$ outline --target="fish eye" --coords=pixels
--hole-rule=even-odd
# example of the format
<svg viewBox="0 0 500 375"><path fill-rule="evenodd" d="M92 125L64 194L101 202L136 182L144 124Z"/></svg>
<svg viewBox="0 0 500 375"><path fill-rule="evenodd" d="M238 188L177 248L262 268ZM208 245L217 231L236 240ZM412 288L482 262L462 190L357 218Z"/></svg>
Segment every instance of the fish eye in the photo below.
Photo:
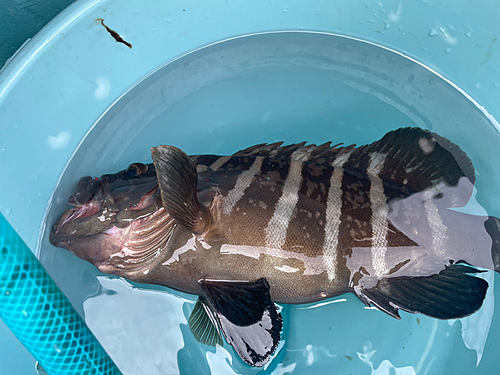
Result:
<svg viewBox="0 0 500 375"><path fill-rule="evenodd" d="M138 169L135 165L132 165L128 167L125 173L126 177L131 178L135 177L139 174L139 170Z"/></svg>
<svg viewBox="0 0 500 375"><path fill-rule="evenodd" d="M147 171L147 166L141 163L134 163L129 166L125 172L125 174L127 178L131 178L136 177Z"/></svg>

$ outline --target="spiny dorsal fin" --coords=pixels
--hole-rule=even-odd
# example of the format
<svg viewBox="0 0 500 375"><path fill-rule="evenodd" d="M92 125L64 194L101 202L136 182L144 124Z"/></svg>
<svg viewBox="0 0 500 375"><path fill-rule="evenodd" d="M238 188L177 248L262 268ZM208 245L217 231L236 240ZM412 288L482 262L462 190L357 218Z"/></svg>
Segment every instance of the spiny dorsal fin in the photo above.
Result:
<svg viewBox="0 0 500 375"><path fill-rule="evenodd" d="M322 164L324 163L329 164L333 161L338 153L345 149L345 147L340 147L342 143L332 146L330 141L318 146L314 144L306 145L306 142L282 146L283 142L277 142L272 144L259 144L237 152L231 156L259 156L272 158L296 160L301 160L300 157L307 154L307 161ZM354 146L348 146L348 148L353 148Z"/></svg>
<svg viewBox="0 0 500 375"><path fill-rule="evenodd" d="M462 183L461 188L446 192L439 204L444 207L458 207L466 205L472 194L475 178L472 163L465 153L454 143L429 131L418 128L401 128L388 133L378 141L356 148L355 145L345 146L341 144L331 146L330 142L317 146L313 144L308 145L304 142L286 146L282 146L282 142L257 145L238 152L232 156L259 156L284 159L295 159L325 165L335 165L335 161L341 154L348 155L348 160L344 163L343 168L352 173L363 175L370 173L369 164L377 160L382 164L379 169L372 165L372 170L378 171L377 175L383 182L389 200L396 198L404 198L416 193L437 187L440 182L444 182L446 186L457 187L460 180L465 176L469 181ZM436 197L444 191L440 190L435 192Z"/></svg>
<svg viewBox="0 0 500 375"><path fill-rule="evenodd" d="M174 220L189 230L196 234L201 234L205 232L211 223L211 218L208 209L199 203L197 199L197 173L195 163L181 150L173 146L162 146L152 148L152 156L156 171L161 195L162 203L166 210Z"/></svg>

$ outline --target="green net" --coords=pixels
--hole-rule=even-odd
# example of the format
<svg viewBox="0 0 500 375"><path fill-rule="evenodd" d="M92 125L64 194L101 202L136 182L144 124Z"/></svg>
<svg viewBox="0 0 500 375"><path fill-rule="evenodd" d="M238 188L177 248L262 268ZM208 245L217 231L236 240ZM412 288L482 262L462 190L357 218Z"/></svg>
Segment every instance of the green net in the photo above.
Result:
<svg viewBox="0 0 500 375"><path fill-rule="evenodd" d="M49 374L108 375L121 374L118 369L81 318L36 258L1 214L0 216L0 317L15 335Z"/></svg>

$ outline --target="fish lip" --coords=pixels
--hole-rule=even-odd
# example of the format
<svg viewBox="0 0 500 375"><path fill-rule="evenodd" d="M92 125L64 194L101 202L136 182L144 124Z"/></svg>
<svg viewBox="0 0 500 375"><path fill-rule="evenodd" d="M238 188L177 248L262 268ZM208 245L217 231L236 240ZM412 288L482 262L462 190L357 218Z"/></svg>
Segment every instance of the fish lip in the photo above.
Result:
<svg viewBox="0 0 500 375"><path fill-rule="evenodd" d="M59 232L63 226L72 221L77 217L78 208L77 207L73 207L65 212L56 223L54 226L54 230L55 232Z"/></svg>
<svg viewBox="0 0 500 375"><path fill-rule="evenodd" d="M71 219L75 216L75 212L77 212L77 207L73 207L73 208L66 210L52 227L49 236L49 242L53 245L57 247L61 247L61 244L65 243L65 236L61 236L61 230L63 226L72 221Z"/></svg>
<svg viewBox="0 0 500 375"><path fill-rule="evenodd" d="M60 234L60 227L61 229L60 222L62 221L63 217L62 217L53 225L49 235L49 242L54 246L59 247L63 247L60 245L64 243L64 239L63 238ZM69 210L62 215L65 216L72 210Z"/></svg>
<svg viewBox="0 0 500 375"><path fill-rule="evenodd" d="M100 212L102 207L102 202L93 200L85 204L75 206L67 210L63 213L59 219L53 226L51 232L49 236L49 240L53 245L57 246L63 240L63 236L60 235L61 229L66 225L75 221L86 217L90 217Z"/></svg>
<svg viewBox="0 0 500 375"><path fill-rule="evenodd" d="M61 222L61 227L70 222L72 222L82 218L90 217L101 212L102 207L103 203L102 200L96 200L94 199L85 204L77 206L69 210L70 212L69 216L65 217L65 220Z"/></svg>

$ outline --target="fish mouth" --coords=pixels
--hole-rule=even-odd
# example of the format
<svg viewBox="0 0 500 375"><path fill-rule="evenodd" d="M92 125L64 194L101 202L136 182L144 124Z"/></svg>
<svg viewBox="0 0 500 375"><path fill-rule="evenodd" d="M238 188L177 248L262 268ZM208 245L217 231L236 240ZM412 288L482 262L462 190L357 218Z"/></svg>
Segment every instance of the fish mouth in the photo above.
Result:
<svg viewBox="0 0 500 375"><path fill-rule="evenodd" d="M87 222L91 220L97 214L101 211L101 207L95 202L94 202L83 205L79 205L69 209L62 214L62 215L53 226L49 235L49 242L54 246L66 248L67 246L68 240L72 240L79 237L86 237L96 233L83 233L79 228Z"/></svg>
<svg viewBox="0 0 500 375"><path fill-rule="evenodd" d="M158 193L157 179L154 168L138 163L134 163L126 170L113 174L106 174L100 177L85 176L79 180L73 193L67 201L72 206L64 212L53 225L49 237L50 242L55 246L67 248L77 238L88 238L103 233L114 227L125 228L137 219L152 213L159 205L160 197Z"/></svg>
<svg viewBox="0 0 500 375"><path fill-rule="evenodd" d="M55 231L57 232L61 230L63 226L71 222L84 218L92 216L100 212L102 206L96 202L91 202L86 204L73 207L73 208L66 211L61 217L58 221L55 226Z"/></svg>
<svg viewBox="0 0 500 375"><path fill-rule="evenodd" d="M85 176L80 179L73 194L69 197L68 202L73 207L64 212L54 225L53 225L50 237L51 243L55 244L56 237L60 237L66 226L80 219L88 218L100 212L102 205L102 199L98 199L102 196L102 186L101 179L89 176Z"/></svg>
<svg viewBox="0 0 500 375"><path fill-rule="evenodd" d="M113 207L110 203L111 198L103 198L102 192L97 194L88 203L75 205L71 208L64 212L53 226L49 238L50 242L55 246L62 247L66 247L61 245L76 238L83 237L87 237L105 232L114 226L120 228L124 228L128 226L136 220L147 216L156 211L161 204L159 203L158 186L154 185L146 194L131 201L127 201L127 205L123 208Z"/></svg>

